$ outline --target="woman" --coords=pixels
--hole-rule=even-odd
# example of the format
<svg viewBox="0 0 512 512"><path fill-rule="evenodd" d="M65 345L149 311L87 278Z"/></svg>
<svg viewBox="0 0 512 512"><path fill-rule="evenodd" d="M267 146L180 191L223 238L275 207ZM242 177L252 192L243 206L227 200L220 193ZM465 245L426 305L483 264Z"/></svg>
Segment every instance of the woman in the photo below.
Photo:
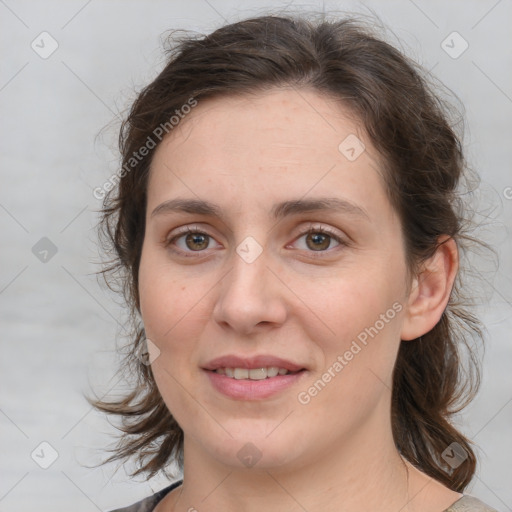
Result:
<svg viewBox="0 0 512 512"><path fill-rule="evenodd" d="M118 401L95 401L97 409L123 417L124 436L111 460L137 455L139 472L152 476L176 459L183 470L183 479L141 502L119 510L169 512L216 510L399 511L492 511L478 499L462 494L474 474L476 461L469 441L449 421L471 397L479 380L465 381L458 353L470 335L479 336L478 322L461 304L459 254L464 245L464 218L456 189L465 169L460 140L451 128L446 110L414 67L402 54L353 20L311 22L303 18L267 16L228 25L201 39L184 39L160 74L138 97L121 131L122 168L116 178L118 185L106 195L102 226L118 258L107 271L119 271L135 325L129 362L140 376L132 393Z"/></svg>

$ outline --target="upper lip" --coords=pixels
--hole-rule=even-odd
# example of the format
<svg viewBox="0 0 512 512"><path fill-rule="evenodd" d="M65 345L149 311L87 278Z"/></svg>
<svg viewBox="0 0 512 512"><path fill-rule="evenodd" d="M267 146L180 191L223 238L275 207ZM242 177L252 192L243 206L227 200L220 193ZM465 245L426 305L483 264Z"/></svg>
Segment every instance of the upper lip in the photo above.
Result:
<svg viewBox="0 0 512 512"><path fill-rule="evenodd" d="M293 372L305 369L303 366L281 358L269 355L261 355L250 357L244 357L233 355L226 355L214 359L207 363L203 368L207 370L215 370L219 368L239 368L254 369L268 367L275 367L287 369L289 371Z"/></svg>

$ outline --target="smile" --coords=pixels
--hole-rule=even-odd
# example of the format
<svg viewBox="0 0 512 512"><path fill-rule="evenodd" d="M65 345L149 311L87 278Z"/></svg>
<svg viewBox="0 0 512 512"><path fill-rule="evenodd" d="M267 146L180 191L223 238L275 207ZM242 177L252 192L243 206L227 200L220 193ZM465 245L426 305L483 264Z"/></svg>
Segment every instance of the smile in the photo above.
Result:
<svg viewBox="0 0 512 512"><path fill-rule="evenodd" d="M285 368L273 367L265 367L249 369L247 368L235 368L223 367L215 370L216 373L238 380L243 380L247 379L252 380L262 380L275 377L278 375L285 375L290 373L294 373Z"/></svg>

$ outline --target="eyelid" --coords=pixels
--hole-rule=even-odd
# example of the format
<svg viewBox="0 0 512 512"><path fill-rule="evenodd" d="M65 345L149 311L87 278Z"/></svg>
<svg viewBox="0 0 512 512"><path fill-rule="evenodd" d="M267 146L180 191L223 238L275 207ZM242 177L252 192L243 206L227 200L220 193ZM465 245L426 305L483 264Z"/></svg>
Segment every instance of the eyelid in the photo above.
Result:
<svg viewBox="0 0 512 512"><path fill-rule="evenodd" d="M195 232L201 233L208 234L206 229L198 225L193 224L193 225L188 224L183 226L180 226L172 230L170 234L166 235L165 240L166 242L171 240L180 235L184 234L193 233L197 233Z"/></svg>
<svg viewBox="0 0 512 512"><path fill-rule="evenodd" d="M297 230L299 236L313 232L320 232L328 234L333 236L334 238L342 240L343 236L342 232L331 227L323 225L324 224L318 223L310 222L306 228L302 227Z"/></svg>
<svg viewBox="0 0 512 512"><path fill-rule="evenodd" d="M307 229L302 228L294 239L291 243L293 244L299 239L311 233L321 233L329 236L335 240L339 244L335 247L326 250L320 251L315 251L311 250L307 251L308 255L311 254L315 257L322 257L322 255L330 254L341 247L350 246L346 236L344 236L334 229L323 225L311 223ZM287 247L290 245L289 243Z"/></svg>

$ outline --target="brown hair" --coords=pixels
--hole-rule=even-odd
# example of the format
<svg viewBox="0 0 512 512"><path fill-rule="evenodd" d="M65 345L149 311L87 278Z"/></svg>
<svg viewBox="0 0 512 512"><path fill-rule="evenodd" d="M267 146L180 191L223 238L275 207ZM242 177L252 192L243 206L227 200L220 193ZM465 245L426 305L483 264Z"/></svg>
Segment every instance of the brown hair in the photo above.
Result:
<svg viewBox="0 0 512 512"><path fill-rule="evenodd" d="M261 16L225 26L206 36L182 38L171 51L163 71L139 94L122 126L119 141L123 161L118 186L105 195L100 226L101 239L108 250L113 250L116 258L102 271L109 284L118 278L133 321L130 348L121 370L134 369L138 379L132 391L118 401L88 400L99 410L122 417L121 436L112 456L105 462L136 456L139 468L131 474L148 473L151 477L175 458L182 467L183 432L161 398L149 366L138 356L145 338L139 307L138 273L145 228L146 193L153 149L135 162L132 157L154 137L156 127L168 126L170 118L193 98L197 101L212 97L256 92L276 87L310 88L337 100L360 118L372 143L386 162L385 178L390 199L402 222L409 272L417 272L423 262L436 251L443 234L453 237L461 249L466 239L463 209L456 190L465 168L461 142L449 123L449 107L433 93L419 67L357 19L312 21L302 16ZM459 273L449 303L438 324L419 339L401 343L394 371L391 419L395 443L402 456L428 475L459 492L467 486L475 471L476 458L468 440L450 423L450 418L470 401L479 385L478 365L468 340L481 338L479 323L462 302ZM457 468L451 468L442 455L452 445L460 459L466 458ZM463 358L462 348L466 348L470 358Z"/></svg>

